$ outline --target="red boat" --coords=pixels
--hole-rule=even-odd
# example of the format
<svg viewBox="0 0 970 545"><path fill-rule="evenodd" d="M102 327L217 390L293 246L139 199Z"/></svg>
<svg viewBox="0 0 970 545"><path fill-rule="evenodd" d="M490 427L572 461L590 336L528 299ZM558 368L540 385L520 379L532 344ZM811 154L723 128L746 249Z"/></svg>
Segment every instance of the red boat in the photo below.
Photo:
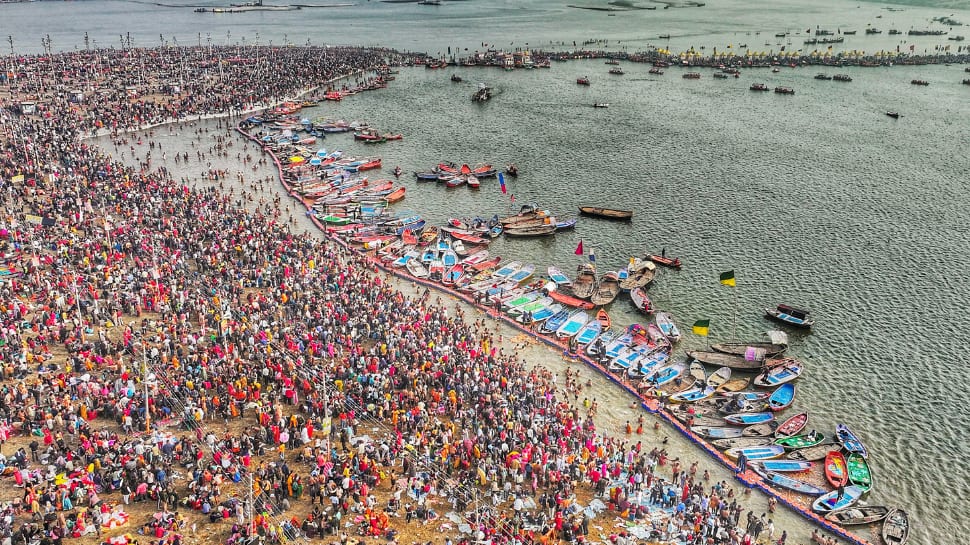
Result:
<svg viewBox="0 0 970 545"><path fill-rule="evenodd" d="M672 268L680 269L682 265L681 259L677 258L670 258L663 256L650 254L646 257L651 261L660 265Z"/></svg>
<svg viewBox="0 0 970 545"><path fill-rule="evenodd" d="M365 141L369 140L374 141L379 140L383 137L375 133L369 132L359 132L354 134L354 140L361 140Z"/></svg>
<svg viewBox="0 0 970 545"><path fill-rule="evenodd" d="M453 238L472 244L488 245L490 242L490 240L486 239L459 231L451 231L450 233Z"/></svg>
<svg viewBox="0 0 970 545"><path fill-rule="evenodd" d="M367 162L360 165L357 168L358 171L363 171L381 168L382 159L378 158Z"/></svg>
<svg viewBox="0 0 970 545"><path fill-rule="evenodd" d="M400 187L395 190L384 197L385 200L389 203L393 203L398 201L404 198L406 190L406 187Z"/></svg>
<svg viewBox="0 0 970 545"><path fill-rule="evenodd" d="M466 267L478 272L480 272L488 269L493 268L501 261L501 257L494 257L494 258L481 262L469 265Z"/></svg>
<svg viewBox="0 0 970 545"><path fill-rule="evenodd" d="M586 86L590 85L590 81L588 77L580 77L579 79L578 77L576 83L580 85L586 85Z"/></svg>
<svg viewBox="0 0 970 545"><path fill-rule="evenodd" d="M605 309L601 308L596 314L596 318L600 323L602 327L602 331L608 330L611 326L611 319Z"/></svg>
<svg viewBox="0 0 970 545"><path fill-rule="evenodd" d="M412 229L406 229L402 234L402 240L405 245L417 245L417 237Z"/></svg>
<svg viewBox="0 0 970 545"><path fill-rule="evenodd" d="M471 169L467 164L463 164L460 169L460 174L463 175L467 176L467 175L471 174Z"/></svg>
<svg viewBox="0 0 970 545"><path fill-rule="evenodd" d="M808 418L808 413L803 412L795 415L787 419L779 426L775 432L776 436L783 437L793 436L799 432L806 426Z"/></svg>
<svg viewBox="0 0 970 545"><path fill-rule="evenodd" d="M594 308L594 306L591 302L580 299L557 291L549 292L549 296L555 301L567 306L575 307L587 310Z"/></svg>
<svg viewBox="0 0 970 545"><path fill-rule="evenodd" d="M833 450L826 456L825 463L825 474L826 478L831 485L836 488L847 485L849 478L846 459L840 450Z"/></svg>

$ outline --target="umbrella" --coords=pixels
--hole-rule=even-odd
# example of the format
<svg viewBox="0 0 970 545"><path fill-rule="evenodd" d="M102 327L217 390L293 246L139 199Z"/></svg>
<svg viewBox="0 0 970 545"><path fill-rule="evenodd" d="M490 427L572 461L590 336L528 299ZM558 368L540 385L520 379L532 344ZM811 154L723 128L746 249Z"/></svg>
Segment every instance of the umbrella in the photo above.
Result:
<svg viewBox="0 0 970 545"><path fill-rule="evenodd" d="M294 164L301 163L305 161L305 159L301 156L294 156L290 157L290 162Z"/></svg>

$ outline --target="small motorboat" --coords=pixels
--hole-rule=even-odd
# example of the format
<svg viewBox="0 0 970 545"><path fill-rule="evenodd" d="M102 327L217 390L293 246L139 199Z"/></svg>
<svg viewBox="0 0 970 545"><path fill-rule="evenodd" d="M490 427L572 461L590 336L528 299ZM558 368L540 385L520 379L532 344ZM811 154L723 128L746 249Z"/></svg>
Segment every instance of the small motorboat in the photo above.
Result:
<svg viewBox="0 0 970 545"><path fill-rule="evenodd" d="M892 111L888 111L887 110L886 115L892 118L897 119L901 116L900 115L898 112Z"/></svg>
<svg viewBox="0 0 970 545"><path fill-rule="evenodd" d="M595 108L607 108L611 105L608 103L594 103L593 106Z"/></svg>

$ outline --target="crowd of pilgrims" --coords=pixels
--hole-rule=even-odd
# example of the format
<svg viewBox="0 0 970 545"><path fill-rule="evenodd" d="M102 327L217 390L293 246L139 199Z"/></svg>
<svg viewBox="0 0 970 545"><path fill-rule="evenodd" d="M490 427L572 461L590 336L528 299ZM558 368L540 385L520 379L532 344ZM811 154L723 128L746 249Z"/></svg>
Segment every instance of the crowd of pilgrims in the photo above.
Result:
<svg viewBox="0 0 970 545"><path fill-rule="evenodd" d="M141 117L113 94L96 107L76 109L67 99L50 101L46 118L17 116L8 100L2 113L9 128L0 150L1 257L14 273L0 283L0 440L27 437L16 450L2 449L3 479L19 487L0 515L4 543L45 545L96 532L127 505L149 501L158 512L149 520L130 521L142 543L180 545L198 530L190 511L223 525L226 544L316 539L343 543L408 540L407 524L459 525L458 543L537 544L586 541L594 523L617 545L631 545L639 539L608 522L619 516L643 523L653 538L701 544L744 544L776 538L772 524L744 509L730 486L666 456L663 445L647 446L634 433L607 435L594 424L596 405L572 403L556 375L505 350L493 324L445 304L428 291L404 296L366 257L314 234L294 234L283 220L279 201L260 201L254 211L239 197L173 180L164 168L134 171L78 139L98 121L127 127L166 116L168 105L151 106L152 118ZM247 71L242 85L198 84L199 113L217 113L251 95L280 96L387 55L385 50L348 50L316 66L319 52L307 50L299 67L259 79ZM128 61L145 54L144 70L173 65L148 62L171 54L161 50L131 50ZM595 496L606 512L582 509ZM82 64L84 56L71 52L62 61ZM576 392L578 374L565 380Z"/></svg>

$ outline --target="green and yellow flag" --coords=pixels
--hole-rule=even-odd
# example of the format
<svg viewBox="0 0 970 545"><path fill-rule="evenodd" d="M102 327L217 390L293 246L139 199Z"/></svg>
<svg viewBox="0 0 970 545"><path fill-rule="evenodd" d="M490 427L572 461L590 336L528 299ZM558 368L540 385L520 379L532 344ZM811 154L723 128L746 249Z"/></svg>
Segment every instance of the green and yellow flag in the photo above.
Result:
<svg viewBox="0 0 970 545"><path fill-rule="evenodd" d="M694 334L702 336L708 336L710 323L709 319L695 321L693 325L692 330Z"/></svg>
<svg viewBox="0 0 970 545"><path fill-rule="evenodd" d="M733 287L736 286L734 270L730 270L720 274L719 279L721 284Z"/></svg>

